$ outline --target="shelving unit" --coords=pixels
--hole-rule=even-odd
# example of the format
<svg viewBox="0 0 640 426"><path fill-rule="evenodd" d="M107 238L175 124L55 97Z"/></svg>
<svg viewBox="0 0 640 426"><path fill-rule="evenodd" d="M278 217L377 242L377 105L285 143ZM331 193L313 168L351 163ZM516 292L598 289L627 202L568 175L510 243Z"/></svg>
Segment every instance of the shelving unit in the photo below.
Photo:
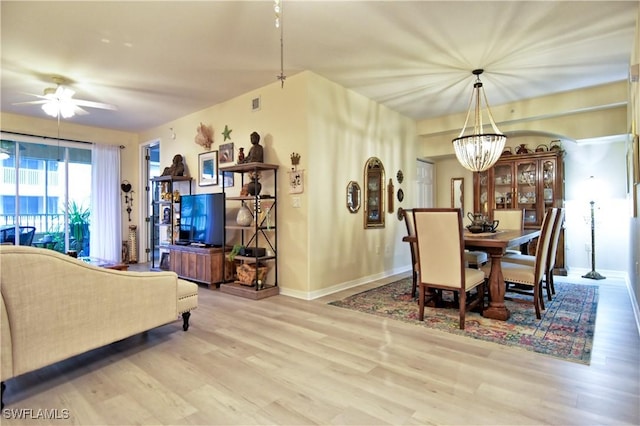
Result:
<svg viewBox="0 0 640 426"><path fill-rule="evenodd" d="M262 174L261 182L267 181L270 174L273 179L273 195L264 195L265 187L258 194L233 196L227 196L223 178L223 191L225 195L225 206L227 211L235 206L239 208L243 205L247 205L252 215L253 221L247 226L227 223L225 230L240 230L240 242L249 253L237 255L234 260L242 268L267 267L267 273L263 280L254 279L249 281L241 281L237 276L234 281L221 283L220 288L222 292L253 299L260 299L278 294L277 243L277 175L278 165L253 162L219 168L221 172L228 172L240 174L242 187L245 183L245 173ZM227 262L223 262L223 268L227 268ZM227 277L229 275L223 271L223 276Z"/></svg>
<svg viewBox="0 0 640 426"><path fill-rule="evenodd" d="M179 201L174 200L174 191L178 190L181 195L186 193L180 191L183 186L188 186L188 194L192 194L192 178L188 176L159 176L151 179L151 186L153 199L152 203L151 230L150 234L151 240L150 246L152 251L151 260L151 270L170 270L169 247L178 239L180 206Z"/></svg>
<svg viewBox="0 0 640 426"><path fill-rule="evenodd" d="M503 155L493 167L486 171L474 174L474 212L483 214L493 219L493 211L497 209L524 209L524 227L540 229L547 207L564 207L564 188L563 151L545 151L536 153ZM566 270L564 266L564 240L562 232L559 243L555 271L557 275L566 275Z"/></svg>

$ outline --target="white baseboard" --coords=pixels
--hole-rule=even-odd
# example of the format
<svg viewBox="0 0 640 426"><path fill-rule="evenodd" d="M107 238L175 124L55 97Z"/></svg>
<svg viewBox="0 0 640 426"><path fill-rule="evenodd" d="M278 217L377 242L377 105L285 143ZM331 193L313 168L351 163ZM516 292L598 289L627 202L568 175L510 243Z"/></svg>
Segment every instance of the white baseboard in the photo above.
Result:
<svg viewBox="0 0 640 426"><path fill-rule="evenodd" d="M311 292L307 292L282 288L281 286L279 294L305 300L312 300L345 290L374 281L411 271L411 266L403 266L390 271L386 271L376 274L337 284L327 288Z"/></svg>

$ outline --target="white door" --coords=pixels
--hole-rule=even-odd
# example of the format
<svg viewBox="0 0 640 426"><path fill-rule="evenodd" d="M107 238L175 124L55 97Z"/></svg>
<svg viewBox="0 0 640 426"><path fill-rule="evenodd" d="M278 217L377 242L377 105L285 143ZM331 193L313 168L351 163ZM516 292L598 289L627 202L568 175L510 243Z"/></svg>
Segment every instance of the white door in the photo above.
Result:
<svg viewBox="0 0 640 426"><path fill-rule="evenodd" d="M434 165L426 161L418 159L417 162L417 171L416 175L417 177L416 181L417 185L416 191L417 197L417 202L416 207L423 207L428 208L435 207L434 194Z"/></svg>

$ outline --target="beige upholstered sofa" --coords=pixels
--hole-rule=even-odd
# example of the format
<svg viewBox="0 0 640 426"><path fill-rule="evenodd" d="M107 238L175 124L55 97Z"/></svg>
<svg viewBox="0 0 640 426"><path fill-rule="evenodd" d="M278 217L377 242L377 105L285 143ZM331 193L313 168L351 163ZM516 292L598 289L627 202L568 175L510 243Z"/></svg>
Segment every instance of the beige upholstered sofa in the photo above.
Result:
<svg viewBox="0 0 640 426"><path fill-rule="evenodd" d="M0 245L0 279L1 301L0 309L1 371L2 391L6 380L90 350L174 321L182 314L184 331L188 330L190 311L197 307L198 288L196 284L179 279L174 272L139 272L117 271L90 265L83 261L49 250L24 246Z"/></svg>

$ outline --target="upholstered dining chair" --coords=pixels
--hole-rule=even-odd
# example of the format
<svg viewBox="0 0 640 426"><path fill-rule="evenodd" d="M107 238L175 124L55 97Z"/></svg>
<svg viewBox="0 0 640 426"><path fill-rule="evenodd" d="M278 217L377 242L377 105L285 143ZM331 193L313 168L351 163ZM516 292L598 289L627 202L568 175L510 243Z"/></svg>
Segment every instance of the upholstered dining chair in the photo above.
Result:
<svg viewBox="0 0 640 426"><path fill-rule="evenodd" d="M414 208L413 212L417 244L417 251L419 270L418 278L419 292L419 320L424 321L425 296L429 290L449 290L457 293L460 329L464 329L466 312L476 307L482 312L484 305L484 297L485 279L484 274L481 270L465 267L462 216L460 209L446 208ZM440 297L441 292L433 291L434 297ZM474 298L470 294L476 289Z"/></svg>
<svg viewBox="0 0 640 426"><path fill-rule="evenodd" d="M419 271L419 267L417 259L417 243L415 240L416 235L415 230L414 218L412 209L403 209L402 212L407 232L407 236L402 240L409 243L410 247L412 270L412 297L416 297L416 293Z"/></svg>
<svg viewBox="0 0 640 426"><path fill-rule="evenodd" d="M557 215L550 238L547 262L545 273L545 287L548 301L552 300L552 294L555 294L553 271L555 267L556 258L559 241L564 221L565 212L565 208L558 208ZM509 262L532 266L535 264L535 256L522 254L518 255L506 255L502 258L504 262Z"/></svg>
<svg viewBox="0 0 640 426"><path fill-rule="evenodd" d="M533 295L533 303L535 310L536 318L541 319L541 310L545 309L544 302L542 296L542 283L546 269L551 237L558 213L558 208L548 208L544 217L535 257L535 261L533 265L508 262L505 257L501 263L502 274L507 287L506 290L510 292L529 295ZM488 276L490 268L483 267L483 269ZM530 287L532 291L527 291L526 287Z"/></svg>
<svg viewBox="0 0 640 426"><path fill-rule="evenodd" d="M498 229L505 230L524 230L524 209L497 209L493 211L493 219L499 221ZM507 254L513 254L518 255L522 253L519 247L508 247L506 251Z"/></svg>

